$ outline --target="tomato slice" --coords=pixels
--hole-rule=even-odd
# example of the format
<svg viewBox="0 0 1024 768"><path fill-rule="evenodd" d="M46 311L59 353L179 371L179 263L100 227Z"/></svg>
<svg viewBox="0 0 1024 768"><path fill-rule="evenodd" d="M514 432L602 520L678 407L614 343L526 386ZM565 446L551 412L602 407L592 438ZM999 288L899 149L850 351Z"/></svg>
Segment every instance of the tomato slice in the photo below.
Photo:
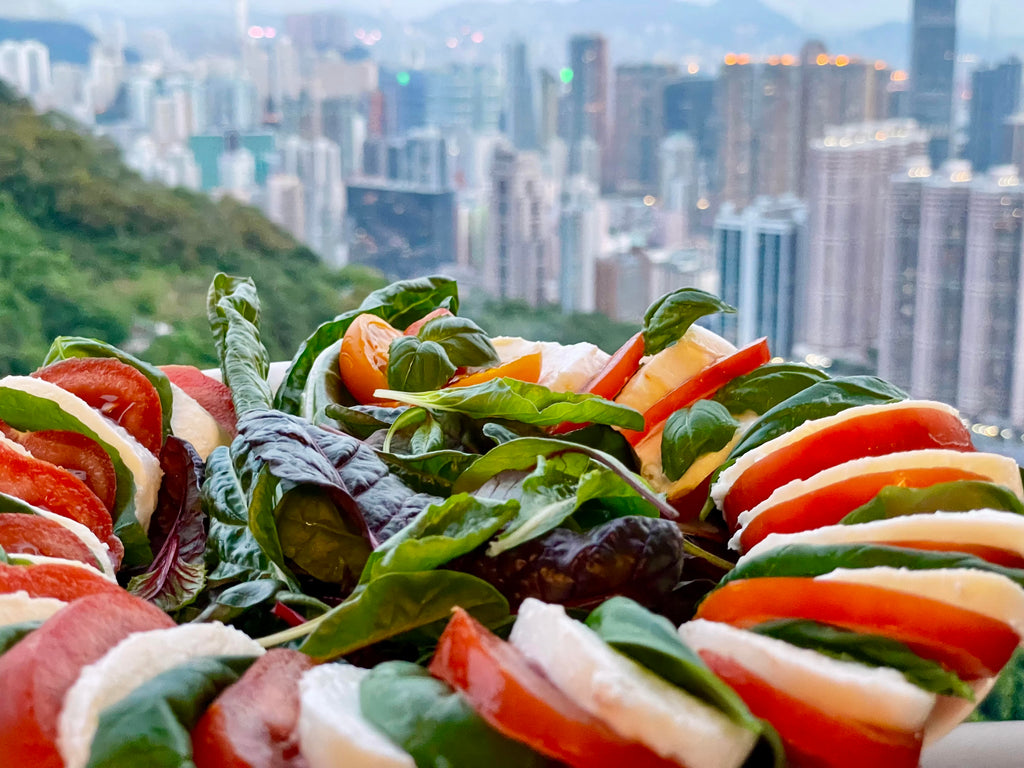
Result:
<svg viewBox="0 0 1024 768"><path fill-rule="evenodd" d="M192 732L193 758L196 768L305 768L306 764L299 752L297 728L300 705L298 682L303 672L315 666L311 658L297 651L275 648L257 660L236 683L225 690L206 711Z"/></svg>
<svg viewBox="0 0 1024 768"><path fill-rule="evenodd" d="M930 467L926 468L911 468L854 476L803 494L765 509L747 524L740 536L741 548L745 553L771 533L795 533L837 523L849 513L871 500L886 486L922 488L941 483L959 480L988 480L984 476L952 467Z"/></svg>
<svg viewBox="0 0 1024 768"><path fill-rule="evenodd" d="M638 332L619 348L600 371L595 374L578 392L585 393L591 393L610 400L617 396L627 382L636 372L644 355L644 341L642 332Z"/></svg>
<svg viewBox="0 0 1024 768"><path fill-rule="evenodd" d="M432 311L419 320L415 321L406 328L403 334L407 336L413 336L417 335L424 325L435 318L445 316L453 316L452 312L445 308L439 308Z"/></svg>
<svg viewBox="0 0 1024 768"><path fill-rule="evenodd" d="M31 376L48 381L77 396L104 415L120 425L151 453L158 456L163 440L162 409L158 393L152 383L136 368L113 358L74 358L57 362L35 372Z"/></svg>
<svg viewBox="0 0 1024 768"><path fill-rule="evenodd" d="M225 384L205 374L196 367L187 365L167 365L160 367L171 382L191 397L212 416L226 433L233 438L237 435L237 419L231 391Z"/></svg>
<svg viewBox="0 0 1024 768"><path fill-rule="evenodd" d="M54 520L30 514L14 513L1 513L0 518L0 548L9 553L33 554L79 561L89 565L96 565L96 557L84 542L70 530Z"/></svg>
<svg viewBox="0 0 1024 768"><path fill-rule="evenodd" d="M774 687L735 660L714 651L704 650L699 654L709 668L741 697L754 715L769 721L778 732L785 745L788 765L794 768L863 768L867 766L885 766L889 768L914 768L918 765L922 741L921 734L886 729L852 720L837 719Z"/></svg>
<svg viewBox="0 0 1024 768"><path fill-rule="evenodd" d="M530 383L537 383L540 377L542 365L542 352L538 352L525 355L494 367L465 376L449 384L450 387L464 387L479 384L499 378L509 378Z"/></svg>
<svg viewBox="0 0 1024 768"><path fill-rule="evenodd" d="M794 577L764 577L731 582L709 594L697 609L696 617L744 628L782 618L809 619L856 631L884 636L904 643L921 656L937 661L966 680L996 676L1013 653L1019 641L1017 634L1009 625L982 614L939 601L878 586Z"/></svg>
<svg viewBox="0 0 1024 768"><path fill-rule="evenodd" d="M114 534L111 515L97 496L79 479L64 469L32 456L25 455L8 444L0 442L0 491L16 497L34 506L40 507L83 524L110 548L111 561L116 569L123 555L123 546L119 538Z"/></svg>
<svg viewBox="0 0 1024 768"><path fill-rule="evenodd" d="M519 651L487 630L462 609L456 608L442 636L429 669L432 674L462 692L476 711L493 727L504 735L524 743L539 753L552 757L576 768L638 768L645 766L679 767L675 762L660 757L645 746L624 739L616 734L602 721L589 714L533 667Z"/></svg>
<svg viewBox="0 0 1024 768"><path fill-rule="evenodd" d="M643 431L622 430L624 434L632 445L636 446L652 428L666 420L678 410L688 407L699 400L706 399L713 395L722 387L737 377L749 373L770 360L770 354L766 338L761 338L709 366L654 403L644 414L645 426Z"/></svg>
<svg viewBox="0 0 1024 768"><path fill-rule="evenodd" d="M379 402L374 396L375 390L387 388L387 369L391 342L403 334L383 320L373 315L364 313L355 318L343 336L339 357L339 370L344 385L360 404L370 404Z"/></svg>
<svg viewBox="0 0 1024 768"><path fill-rule="evenodd" d="M855 459L913 450L933 448L973 451L970 434L957 415L944 410L922 406L915 408L904 407L879 410L842 421L775 450L753 464L736 479L723 500L723 513L728 524L735 528L738 515L768 498L775 489L793 480L808 478L820 471Z"/></svg>
<svg viewBox="0 0 1024 768"><path fill-rule="evenodd" d="M96 571L68 564L56 563L43 563L28 565L13 565L0 563L0 593L5 594L21 591L27 592L31 597L51 597L68 602L91 595L102 594L107 596L124 594L125 590Z"/></svg>
<svg viewBox="0 0 1024 768"><path fill-rule="evenodd" d="M47 430L32 432L20 432L0 420L0 433L21 445L35 457L64 469L83 481L110 512L116 503L116 472L111 458L99 443L80 433L60 430Z"/></svg>
<svg viewBox="0 0 1024 768"><path fill-rule="evenodd" d="M115 593L85 597L60 610L41 627L27 636L0 657L0 689L5 693L0 698L0 742L3 746L2 763L6 766L31 766L35 768L62 768L63 764L56 746L57 725L65 694L84 667L95 662L116 644L131 633L173 627L174 623L163 611L119 589Z"/></svg>
<svg viewBox="0 0 1024 768"><path fill-rule="evenodd" d="M930 551L955 552L970 554L991 563L1011 568L1024 569L1024 557L1021 553L989 545L959 542L939 541L908 540L904 541L883 542L885 546L889 546Z"/></svg>

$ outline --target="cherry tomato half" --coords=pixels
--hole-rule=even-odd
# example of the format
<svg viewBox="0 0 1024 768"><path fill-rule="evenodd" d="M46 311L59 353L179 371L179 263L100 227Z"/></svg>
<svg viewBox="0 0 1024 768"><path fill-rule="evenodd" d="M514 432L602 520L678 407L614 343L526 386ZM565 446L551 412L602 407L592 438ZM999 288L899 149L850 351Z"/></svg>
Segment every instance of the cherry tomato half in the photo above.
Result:
<svg viewBox="0 0 1024 768"><path fill-rule="evenodd" d="M383 320L371 314L362 314L355 318L343 337L339 358L340 375L345 386L360 404L369 404L378 402L374 397L375 390L387 388L387 369L391 342L400 337L402 333Z"/></svg>

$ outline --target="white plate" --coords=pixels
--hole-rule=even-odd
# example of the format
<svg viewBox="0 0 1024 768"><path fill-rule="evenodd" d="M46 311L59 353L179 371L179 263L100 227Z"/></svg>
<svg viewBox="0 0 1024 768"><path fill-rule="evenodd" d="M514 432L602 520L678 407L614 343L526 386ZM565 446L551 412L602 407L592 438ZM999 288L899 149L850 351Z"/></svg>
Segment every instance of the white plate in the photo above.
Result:
<svg viewBox="0 0 1024 768"><path fill-rule="evenodd" d="M933 746L925 750L922 756L921 768L1018 768L1024 764L1024 722L1001 722L997 723L968 723L960 726Z"/></svg>

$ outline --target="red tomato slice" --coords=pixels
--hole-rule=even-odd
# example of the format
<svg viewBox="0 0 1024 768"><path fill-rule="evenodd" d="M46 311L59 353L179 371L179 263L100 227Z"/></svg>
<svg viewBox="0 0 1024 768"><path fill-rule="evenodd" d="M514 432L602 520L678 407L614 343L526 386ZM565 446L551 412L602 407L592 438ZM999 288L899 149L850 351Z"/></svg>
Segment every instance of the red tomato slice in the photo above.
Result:
<svg viewBox="0 0 1024 768"><path fill-rule="evenodd" d="M935 448L973 452L970 434L957 415L931 407L882 409L843 421L776 450L755 463L738 477L723 500L723 513L727 522L735 529L737 516L768 498L775 489L793 480L808 478L823 470L855 459L913 450Z"/></svg>
<svg viewBox="0 0 1024 768"><path fill-rule="evenodd" d="M690 406L697 401L711 397L721 388L735 378L749 373L770 360L770 354L766 338L761 338L730 355L714 363L661 398L644 413L645 427L643 431L622 430L624 434L632 445L636 446L652 428L666 420L676 411Z"/></svg>
<svg viewBox="0 0 1024 768"><path fill-rule="evenodd" d="M83 667L95 662L117 643L133 632L174 627L174 622L159 609L119 589L114 593L83 598L62 609L0 658L0 689L5 693L0 698L0 742L3 746L1 759L4 766L20 766L36 768L61 768L63 764L55 744L58 719L66 692L75 681Z"/></svg>
<svg viewBox="0 0 1024 768"><path fill-rule="evenodd" d="M67 471L40 459L25 455L8 445L0 443L0 491L21 499L28 503L82 523L110 548L111 559L115 567L119 566L123 553L123 545L113 531L111 515L97 496L79 479Z"/></svg>
<svg viewBox="0 0 1024 768"><path fill-rule="evenodd" d="M958 542L911 540L912 541L885 542L885 546L890 546L922 550L965 553L973 555L988 562L1006 567L1024 569L1024 557L1021 553L988 545Z"/></svg>
<svg viewBox="0 0 1024 768"><path fill-rule="evenodd" d="M494 367L465 376L452 382L449 387L464 387L479 384L499 378L509 378L530 383L537 383L540 377L542 366L542 352L538 352L525 355Z"/></svg>
<svg viewBox="0 0 1024 768"><path fill-rule="evenodd" d="M836 719L796 698L778 690L733 659L713 651L700 651L701 657L714 673L736 691L754 715L769 721L779 733L785 745L788 765L794 768L863 768L867 766L885 766L889 768L914 768L918 766L922 740L922 734L890 730L857 721Z"/></svg>
<svg viewBox="0 0 1024 768"><path fill-rule="evenodd" d="M19 432L0 420L0 430L7 438L17 442L37 458L63 468L83 481L110 512L116 503L116 473L112 460L100 444L85 435L76 432L56 430L46 430L34 432Z"/></svg>
<svg viewBox="0 0 1024 768"><path fill-rule="evenodd" d="M80 561L89 565L97 565L95 556L82 540L67 528L53 520L31 514L15 513L1 513L0 518L0 548L9 553L34 554Z"/></svg>
<svg viewBox="0 0 1024 768"><path fill-rule="evenodd" d="M83 597L100 594L109 596L125 594L125 590L96 571L72 565L57 563L44 563L29 565L12 565L0 563L0 595L24 590L32 597L51 597L68 602Z"/></svg>
<svg viewBox="0 0 1024 768"><path fill-rule="evenodd" d="M495 729L543 754L554 758L576 768L639 768L643 766L680 767L674 762L660 757L643 745L625 740L616 734L603 722L581 708L533 667L519 651L487 630L462 609L456 608L442 636L429 669L432 674L463 693L477 712Z"/></svg>
<svg viewBox="0 0 1024 768"><path fill-rule="evenodd" d="M136 368L112 358L74 358L57 362L35 372L31 376L48 381L77 396L104 415L119 424L150 452L158 456L163 441L162 410L158 393L150 381Z"/></svg>
<svg viewBox="0 0 1024 768"><path fill-rule="evenodd" d="M837 523L849 513L873 499L882 488L889 486L920 488L957 480L987 480L984 476L951 467L911 468L850 477L846 479L779 503L764 510L749 522L741 534L741 550L745 553L771 533L795 533Z"/></svg>
<svg viewBox="0 0 1024 768"><path fill-rule="evenodd" d="M383 320L371 314L361 314L354 319L343 337L339 357L339 369L343 384L360 404L370 404L379 402L374 396L375 390L387 388L387 370L391 341L401 337L402 333Z"/></svg>
<svg viewBox="0 0 1024 768"><path fill-rule="evenodd" d="M1019 641L1017 634L1009 625L979 613L939 601L878 586L792 577L764 577L731 582L709 594L697 609L696 617L746 628L765 622L785 618L809 619L856 631L884 636L904 643L921 656L937 661L966 680L996 676L1013 653Z"/></svg>
<svg viewBox="0 0 1024 768"><path fill-rule="evenodd" d="M407 327L403 333L407 336L414 336L418 334L422 327L435 318L445 316L453 316L452 312L445 308L440 308L432 311L419 320L415 321Z"/></svg>
<svg viewBox="0 0 1024 768"><path fill-rule="evenodd" d="M196 768L305 768L306 763L299 753L297 728L300 705L298 682L303 672L315 666L311 658L300 652L276 648L258 659L236 683L223 691L202 717L192 732L193 758Z"/></svg>
<svg viewBox="0 0 1024 768"><path fill-rule="evenodd" d="M196 367L187 365L169 365L160 367L171 382L199 403L199 405L213 417L225 432L233 438L237 435L237 419L231 391L225 384L205 374Z"/></svg>

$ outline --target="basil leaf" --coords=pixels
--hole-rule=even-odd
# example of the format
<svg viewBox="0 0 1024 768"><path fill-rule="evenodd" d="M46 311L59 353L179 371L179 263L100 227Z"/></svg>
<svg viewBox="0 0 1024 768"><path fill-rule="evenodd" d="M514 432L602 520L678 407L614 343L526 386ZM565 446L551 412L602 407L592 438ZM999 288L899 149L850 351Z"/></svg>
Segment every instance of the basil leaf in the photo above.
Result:
<svg viewBox="0 0 1024 768"><path fill-rule="evenodd" d="M846 525L858 524L910 515L932 513L937 511L952 512L991 509L1024 514L1024 505L1016 495L1006 487L983 481L960 480L935 485L924 488L911 488L895 486L886 486L870 501L846 515L839 523Z"/></svg>
<svg viewBox="0 0 1024 768"><path fill-rule="evenodd" d="M478 498L467 494L458 494L439 504L431 505L370 555L360 581L364 583L388 573L423 571L431 570L475 549L485 543L510 521L519 507L518 502Z"/></svg>
<svg viewBox="0 0 1024 768"><path fill-rule="evenodd" d="M224 383L230 387L236 412L239 418L252 409L263 410L271 408L272 396L268 382L269 360L267 351L260 339L260 303L254 283L250 278L233 277L218 272L211 284L207 299L207 313L219 359Z"/></svg>
<svg viewBox="0 0 1024 768"><path fill-rule="evenodd" d="M737 377L718 390L711 398L726 407L730 413L738 415L748 412L763 414L772 408L816 383L827 380L829 376L821 370L807 365L783 362L785 363L767 363L747 374Z"/></svg>
<svg viewBox="0 0 1024 768"><path fill-rule="evenodd" d="M152 383L158 394L161 403L164 438L171 433L171 418L173 410L173 394L170 381L165 373L157 367L104 342L89 338L69 336L60 336L54 339L43 362L43 367L59 361L74 358L114 358L137 369Z"/></svg>
<svg viewBox="0 0 1024 768"><path fill-rule="evenodd" d="M417 336L422 341L436 342L442 347L453 364L460 367L493 367L501 362L497 352L485 332L473 320L452 315L445 315L430 320L421 328Z"/></svg>
<svg viewBox="0 0 1024 768"><path fill-rule="evenodd" d="M360 314L369 313L382 318L398 328L404 328L440 306L458 312L458 291L455 281L447 277L432 276L411 280L397 282L371 293L356 310L345 313L322 325L299 347L279 388L274 401L277 408L291 414L300 414L301 398L309 380L314 362L327 347L341 340L352 321Z"/></svg>
<svg viewBox="0 0 1024 768"><path fill-rule="evenodd" d="M646 354L653 355L675 344L696 320L704 316L720 312L734 314L737 310L712 294L693 288L683 288L665 295L652 304L645 313L643 333Z"/></svg>
<svg viewBox="0 0 1024 768"><path fill-rule="evenodd" d="M797 647L809 649L836 659L858 663L873 667L888 667L897 670L911 683L924 690L941 695L954 696L974 701L973 689L955 674L946 670L936 662L922 658L903 643L886 637L847 630L814 621L798 619L784 619L751 626L750 631L786 642Z"/></svg>
<svg viewBox="0 0 1024 768"><path fill-rule="evenodd" d="M404 573L387 573L356 589L348 599L318 619L316 629L302 643L300 650L319 660L330 660L414 630L426 630L436 641L447 622L453 607L460 605L485 625L492 625L508 618L508 602L493 586L471 575L445 570Z"/></svg>
<svg viewBox="0 0 1024 768"><path fill-rule="evenodd" d="M457 367L449 358L443 346L435 341L424 341L417 337L401 336L391 342L387 369L388 385L391 389L413 392L421 392L439 389L445 385L455 373Z"/></svg>
<svg viewBox="0 0 1024 768"><path fill-rule="evenodd" d="M392 741L411 755L418 766L433 766L449 768L532 768L555 767L555 762L534 752L525 745L507 738L489 726L462 695L418 665L400 661L389 661L378 665L365 676L360 685L360 707L363 715Z"/></svg>
<svg viewBox="0 0 1024 768"><path fill-rule="evenodd" d="M238 680L247 668L255 661L255 657L200 657L162 673L100 713L97 731L93 740L87 768L125 768L142 765L152 768L193 768L191 732L207 708L221 691Z"/></svg>
<svg viewBox="0 0 1024 768"><path fill-rule="evenodd" d="M411 393L385 390L380 393L381 397L432 410L456 412L479 419L506 419L539 426L553 426L566 422L581 423L594 422L638 430L643 428L643 416L633 409L590 394L556 393L542 386L507 378L500 378L472 386L444 389L432 392Z"/></svg>
<svg viewBox="0 0 1024 768"><path fill-rule="evenodd" d="M730 454L730 461L810 420L824 418L856 406L898 402L907 398L906 393L894 386L876 377L870 376L852 376L822 381L814 384L768 410L751 427Z"/></svg>
<svg viewBox="0 0 1024 768"><path fill-rule="evenodd" d="M3 625L0 628L0 655L8 651L21 640L33 631L41 626L44 622L40 620L35 620Z"/></svg>
<svg viewBox="0 0 1024 768"><path fill-rule="evenodd" d="M410 443L411 453L416 454L424 454L443 449L445 443L444 434L441 426L435 418L428 413L423 423L413 433Z"/></svg>
<svg viewBox="0 0 1024 768"><path fill-rule="evenodd" d="M1011 658L998 677L992 690L983 700L971 719L982 721L1009 721L1024 720L1024 649L1018 647Z"/></svg>
<svg viewBox="0 0 1024 768"><path fill-rule="evenodd" d="M722 450L732 439L740 425L724 406L714 401L700 400L690 407L675 412L667 420L662 436L661 457L665 474L671 482L678 480L700 456Z"/></svg>

